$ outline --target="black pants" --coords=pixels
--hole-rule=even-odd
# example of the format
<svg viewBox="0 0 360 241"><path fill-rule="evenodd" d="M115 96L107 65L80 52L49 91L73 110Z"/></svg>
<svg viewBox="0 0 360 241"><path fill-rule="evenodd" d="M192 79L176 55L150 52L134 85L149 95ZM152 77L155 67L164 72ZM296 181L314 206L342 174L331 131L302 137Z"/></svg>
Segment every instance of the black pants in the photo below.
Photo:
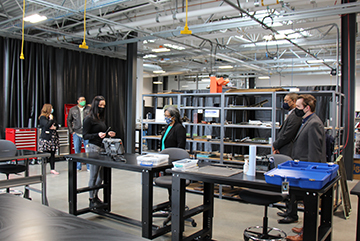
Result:
<svg viewBox="0 0 360 241"><path fill-rule="evenodd" d="M55 151L45 151L47 152L51 154L52 155L48 158L48 162L50 163L50 169L53 170L55 169Z"/></svg>

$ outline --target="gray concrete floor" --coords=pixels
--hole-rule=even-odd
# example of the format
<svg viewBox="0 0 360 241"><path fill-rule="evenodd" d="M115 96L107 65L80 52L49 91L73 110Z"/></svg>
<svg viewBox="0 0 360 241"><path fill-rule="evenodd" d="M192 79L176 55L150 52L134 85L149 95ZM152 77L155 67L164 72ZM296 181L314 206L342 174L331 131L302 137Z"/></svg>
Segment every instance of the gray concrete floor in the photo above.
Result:
<svg viewBox="0 0 360 241"><path fill-rule="evenodd" d="M243 231L247 226L261 225L264 210L263 207L229 200L215 198L215 208L213 228L213 239L222 241L239 240L243 240ZM112 174L112 212L139 220L141 217L141 173L113 169ZM50 207L66 212L68 212L68 184L67 161L56 162L56 170L61 173L58 175L51 175L48 166L47 186L48 198ZM350 195L351 200L352 210L350 218L345 219L343 213L343 208L341 207L334 213L333 222L333 232L332 236L334 241L347 240L355 240L356 233L357 205L357 196ZM138 227L114 221L90 213L78 216L134 235L141 236L141 229ZM292 224L278 224L277 208L269 208L269 226L280 228L289 235L296 235L291 232L291 227L302 227L303 213L299 213L300 218L298 223ZM159 188L154 188L154 203L159 203L167 200L167 190ZM186 202L189 207L193 207L199 205L202 199L201 195L188 193ZM82 171L78 173L78 187L83 187L87 186L89 175L84 165ZM78 208L86 207L88 204L88 193L78 195ZM41 203L41 195L35 192L31 192L32 201ZM187 221L185 229L185 234L194 232L197 228L193 228ZM41 170L39 165L33 165L29 167L31 173L37 173ZM160 241L171 240L171 235L168 234L153 240ZM199 227L202 225L202 216L201 214L194 217ZM359 181L355 180L348 182L349 191ZM156 224L161 225L163 218L154 218ZM6 178L5 175L0 175L0 179ZM20 187L14 189L24 190ZM40 187L40 185L34 185L34 187ZM16 178L15 175L10 178Z"/></svg>

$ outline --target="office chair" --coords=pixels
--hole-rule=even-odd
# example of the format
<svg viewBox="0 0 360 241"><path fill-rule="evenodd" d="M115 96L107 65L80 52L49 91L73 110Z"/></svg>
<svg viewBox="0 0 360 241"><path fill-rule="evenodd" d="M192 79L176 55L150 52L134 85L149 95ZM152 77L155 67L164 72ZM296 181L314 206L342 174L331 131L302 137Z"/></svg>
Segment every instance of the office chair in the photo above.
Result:
<svg viewBox="0 0 360 241"><path fill-rule="evenodd" d="M0 163L0 173L2 173L6 174L7 179L9 179L9 175L12 174L18 174L25 171L27 166L20 164L18 164L17 160L15 164L11 163L6 163L4 164ZM9 158L15 155L17 149L14 143L10 141L4 140L0 140L0 155L3 156L9 156ZM6 191L8 193L10 192L10 188L7 188ZM9 159L9 162L13 160Z"/></svg>
<svg viewBox="0 0 360 241"><path fill-rule="evenodd" d="M287 234L283 231L277 228L272 228L268 227L268 219L267 215L268 207L271 204L282 201L287 198L287 194L283 194L275 192L259 190L251 189L245 189L238 192L241 199L249 203L259 205L264 205L265 207L264 215L263 220L263 226L255 226L249 227L244 230L244 241L252 240L261 241L269 240L274 241L281 240L285 240Z"/></svg>
<svg viewBox="0 0 360 241"><path fill-rule="evenodd" d="M161 176L154 179L154 182L156 186L163 187L168 189L169 199L170 200L166 202L153 207L153 212L162 211L166 211L169 213L161 214L154 214L154 217L162 217L166 216L167 217L163 224L164 226L168 225L166 224L171 221L171 197L172 179L172 175L164 175L166 176ZM169 164L170 164L175 161L188 158L190 157L187 151L183 149L179 148L167 148L160 152L162 154L168 154L169 156ZM193 227L196 227L196 223L194 219L190 218L185 220L190 221ZM190 180L186 180L186 186L190 184Z"/></svg>
<svg viewBox="0 0 360 241"><path fill-rule="evenodd" d="M288 195L275 192L266 191L251 189L246 189L239 192L240 198L246 202L258 205L264 205L265 207L264 215L263 220L263 226L257 226L249 227L244 230L244 241L251 240L284 240L286 237L286 233L280 229L268 227L268 219L267 214L268 206L271 204L286 200L288 197ZM289 160L292 160L292 158L286 155L280 154L271 154L267 156L269 160L273 165L271 168L276 168L280 164Z"/></svg>

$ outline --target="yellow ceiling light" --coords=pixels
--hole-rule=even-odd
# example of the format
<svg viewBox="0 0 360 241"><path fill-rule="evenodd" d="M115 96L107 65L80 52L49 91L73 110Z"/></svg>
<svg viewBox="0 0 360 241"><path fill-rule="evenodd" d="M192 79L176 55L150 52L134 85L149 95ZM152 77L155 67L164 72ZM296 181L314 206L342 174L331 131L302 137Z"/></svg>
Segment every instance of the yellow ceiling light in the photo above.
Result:
<svg viewBox="0 0 360 241"><path fill-rule="evenodd" d="M86 45L85 37L86 39L86 6L87 0L85 0L84 11L84 36L83 41L81 45L79 45L79 48L86 49L90 48Z"/></svg>
<svg viewBox="0 0 360 241"><path fill-rule="evenodd" d="M193 31L189 30L188 25L188 0L186 0L186 20L184 28L184 30L182 30L181 29L180 34L185 34L183 35L188 34L192 34L192 32Z"/></svg>
<svg viewBox="0 0 360 241"><path fill-rule="evenodd" d="M25 9L25 0L23 0L23 13L22 28L22 41L21 52L20 59L22 59L23 61L24 57L23 51L24 41L24 25Z"/></svg>

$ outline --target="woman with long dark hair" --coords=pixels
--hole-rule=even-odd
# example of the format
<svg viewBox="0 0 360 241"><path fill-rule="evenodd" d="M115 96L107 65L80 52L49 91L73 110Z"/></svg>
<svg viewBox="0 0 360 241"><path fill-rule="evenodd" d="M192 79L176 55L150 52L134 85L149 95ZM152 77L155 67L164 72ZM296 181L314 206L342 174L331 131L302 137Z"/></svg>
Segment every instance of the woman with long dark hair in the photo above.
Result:
<svg viewBox="0 0 360 241"><path fill-rule="evenodd" d="M102 140L106 137L107 133L110 137L114 137L116 134L113 130L106 133L107 129L105 122L105 108L106 104L104 96L96 96L93 100L91 106L89 114L83 121L83 138L89 142L85 149L87 153L90 152L100 152L104 151ZM103 174L100 166L90 164L90 172L89 187L93 187L101 184L103 180ZM90 208L94 208L103 204L103 202L99 199L98 194L98 189L96 190L91 190L89 193Z"/></svg>
<svg viewBox="0 0 360 241"><path fill-rule="evenodd" d="M167 125L163 134L161 138L161 150L165 149L166 148L175 147L185 149L186 139L186 131L182 124L181 118L180 117L180 113L178 109L172 106L167 107L164 112L165 118L165 120L168 125Z"/></svg>
<svg viewBox="0 0 360 241"><path fill-rule="evenodd" d="M39 117L40 126L41 130L41 134L39 140L39 151L45 152L49 152L51 155L49 159L51 171L49 172L52 174L56 175L60 174L55 170L55 153L56 151L59 147L59 139L57 131L58 125L55 121L53 115L52 116L53 110L53 108L51 104L44 104L42 108L41 113Z"/></svg>

